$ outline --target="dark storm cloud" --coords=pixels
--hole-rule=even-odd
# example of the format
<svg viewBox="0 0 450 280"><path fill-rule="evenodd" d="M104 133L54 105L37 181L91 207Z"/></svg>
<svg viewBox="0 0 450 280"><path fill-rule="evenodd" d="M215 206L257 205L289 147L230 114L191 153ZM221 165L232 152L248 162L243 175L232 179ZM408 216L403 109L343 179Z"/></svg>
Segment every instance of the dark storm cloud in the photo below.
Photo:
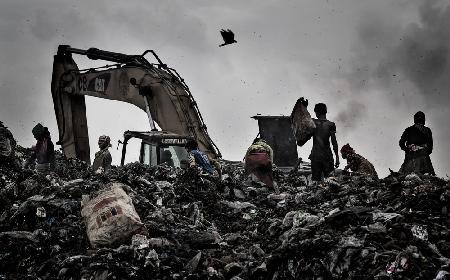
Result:
<svg viewBox="0 0 450 280"><path fill-rule="evenodd" d="M421 109L427 116L427 123L432 129L435 136L436 148L440 153L433 154L433 160L437 161L436 168L438 173L442 174L450 168L447 151L450 150L448 120L450 98L449 94L450 82L450 8L448 2L432 0L403 1L371 2L361 11L359 19L355 25L355 35L348 60L342 62L343 71L334 74L345 82L348 92L344 97L366 105L367 109L357 113L355 118L348 108L342 107L337 115L337 123L341 123L347 142L357 141L360 146L365 146L365 150L372 153L372 157L386 167L400 164L400 154L396 144L403 129L412 123L412 115ZM368 136L364 142L353 137L358 134ZM375 144L372 139L378 135L383 135ZM361 120L361 124L370 124L357 126L356 120ZM389 160L384 159L389 154ZM346 127L346 121L350 126Z"/></svg>
<svg viewBox="0 0 450 280"><path fill-rule="evenodd" d="M450 86L450 51L450 7L439 5L438 1L432 0L420 1L418 8L419 21L410 23L403 27L398 20L385 21L383 17L377 17L377 14L369 16L362 21L358 29L359 39L356 49L357 56L354 60L354 70L349 76L352 86L357 89L367 88L367 83L374 82L375 86L387 91L394 91L396 98L406 90L413 90L425 97L427 106L446 105L450 102L450 98L447 94ZM414 85L413 89L408 87L408 83Z"/></svg>
<svg viewBox="0 0 450 280"><path fill-rule="evenodd" d="M420 23L415 23L411 24L406 28L405 33L398 46L394 48L389 57L392 62L392 66L395 71L396 69L415 85L423 95L427 96L431 104L436 105L447 105L450 101L448 94L450 83L449 51L450 43L450 7L443 8L436 5L436 1L424 1L420 7Z"/></svg>

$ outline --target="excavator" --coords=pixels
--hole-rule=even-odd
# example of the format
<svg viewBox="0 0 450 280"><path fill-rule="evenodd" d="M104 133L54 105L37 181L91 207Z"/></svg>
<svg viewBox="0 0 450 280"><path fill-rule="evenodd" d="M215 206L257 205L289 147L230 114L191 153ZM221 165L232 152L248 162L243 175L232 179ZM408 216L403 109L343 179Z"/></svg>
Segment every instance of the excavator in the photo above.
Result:
<svg viewBox="0 0 450 280"><path fill-rule="evenodd" d="M153 50L147 50L141 55L130 55L91 48L86 50L74 48L67 45L60 45L54 58L51 88L52 95L59 133L59 139L57 144L62 146L63 152L67 158L77 158L90 164L90 155L89 138L86 113L85 96L90 96L130 103L145 111L149 119L150 131L143 132L135 131L125 131L123 140L121 164L125 161L127 144L130 139L135 138L141 139L141 146L139 158L140 162L151 165L159 164L164 161L163 156L169 151L176 166L181 166L187 160L187 152L184 147L190 139L196 140L200 148L212 159L221 158L221 153L209 135L201 114L188 86L175 69L171 68L164 64ZM90 59L107 61L113 64L94 68L80 70L73 58L73 54L85 56ZM144 56L150 53L156 59L156 63L150 63ZM158 131L156 124L162 130Z"/></svg>

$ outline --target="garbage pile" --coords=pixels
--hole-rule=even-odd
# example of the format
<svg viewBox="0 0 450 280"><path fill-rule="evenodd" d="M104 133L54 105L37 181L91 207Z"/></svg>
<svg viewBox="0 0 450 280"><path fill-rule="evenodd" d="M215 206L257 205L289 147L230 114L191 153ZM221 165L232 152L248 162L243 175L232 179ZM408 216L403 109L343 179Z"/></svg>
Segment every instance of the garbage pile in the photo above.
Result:
<svg viewBox="0 0 450 280"><path fill-rule="evenodd" d="M275 170L274 175L280 192L276 193L244 176L242 163L223 162L223 179L203 174L194 169L182 170L163 165L151 167L136 163L114 168L108 174L96 174L83 162L65 159L58 152L56 171L45 176L5 164L0 164L0 279L287 279L450 279L450 223L449 208L450 194L449 181L435 177L411 174L406 176L393 175L381 180L340 172L317 186L311 182L309 165L304 162L298 170L286 174ZM145 228L109 245L95 246L89 240L86 220L82 213L82 200L88 198L92 199L111 184L120 184L127 195ZM17 154L19 160L27 157L27 150L19 147Z"/></svg>

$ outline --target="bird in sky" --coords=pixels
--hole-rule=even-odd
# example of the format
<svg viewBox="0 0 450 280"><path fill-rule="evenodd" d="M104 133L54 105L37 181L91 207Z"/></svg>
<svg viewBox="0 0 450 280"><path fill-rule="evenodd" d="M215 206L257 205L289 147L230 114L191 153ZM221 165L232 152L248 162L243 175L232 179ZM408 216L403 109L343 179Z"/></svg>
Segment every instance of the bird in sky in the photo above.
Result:
<svg viewBox="0 0 450 280"><path fill-rule="evenodd" d="M224 30L226 29L222 29L220 32L223 38L224 42L223 44L219 45L219 47L221 47L229 44L236 43L238 42L234 39L234 34L230 29Z"/></svg>

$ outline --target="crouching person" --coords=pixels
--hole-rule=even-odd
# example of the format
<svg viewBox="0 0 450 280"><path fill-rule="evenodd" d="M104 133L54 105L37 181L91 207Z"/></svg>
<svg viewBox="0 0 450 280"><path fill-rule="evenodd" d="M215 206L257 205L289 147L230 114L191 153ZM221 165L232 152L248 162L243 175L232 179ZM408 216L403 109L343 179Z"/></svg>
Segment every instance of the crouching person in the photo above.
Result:
<svg viewBox="0 0 450 280"><path fill-rule="evenodd" d="M376 171L374 167L367 159L360 155L356 153L352 147L348 144L345 144L341 149L341 154L342 158L347 160L347 164L344 170L348 170L349 169L354 172L375 177L378 178L377 172Z"/></svg>
<svg viewBox="0 0 450 280"><path fill-rule="evenodd" d="M211 175L220 176L220 172L216 171L213 165L215 162L213 160L213 164L211 162L208 157L203 151L199 150L198 143L194 140L189 140L187 144L186 143L186 148L189 154L189 166L192 167L198 167L203 171Z"/></svg>
<svg viewBox="0 0 450 280"><path fill-rule="evenodd" d="M258 180L262 182L270 188L274 188L273 175L272 169L273 157L273 150L264 140L260 138L256 138L248 149L245 156L245 170L247 174L253 174Z"/></svg>

